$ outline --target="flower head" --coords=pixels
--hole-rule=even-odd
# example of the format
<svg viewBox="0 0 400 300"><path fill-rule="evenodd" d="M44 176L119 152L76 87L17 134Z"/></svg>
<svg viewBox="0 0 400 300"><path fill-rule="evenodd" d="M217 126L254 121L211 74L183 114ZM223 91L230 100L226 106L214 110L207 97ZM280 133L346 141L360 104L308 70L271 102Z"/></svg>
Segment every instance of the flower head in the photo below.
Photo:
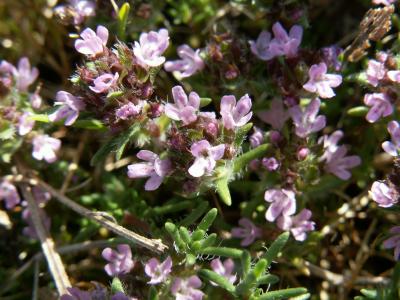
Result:
<svg viewBox="0 0 400 300"><path fill-rule="evenodd" d="M61 141L59 139L53 138L48 135L44 134L46 135L38 135L34 138L32 142L33 146L33 150L32 155L35 159L40 160L44 160L49 163L54 163L57 159L56 152L60 149L61 145Z"/></svg>
<svg viewBox="0 0 400 300"><path fill-rule="evenodd" d="M322 115L318 115L319 109L322 102L317 98L312 100L305 110L303 111L299 105L293 107L289 109L290 116L292 117L295 127L295 131L297 136L304 138L310 134L321 130L325 127L326 123L326 117Z"/></svg>
<svg viewBox="0 0 400 300"><path fill-rule="evenodd" d="M373 86L375 87L378 85L379 81L383 79L385 76L387 71L384 63L376 60L369 60L367 69L366 73L367 77L367 81Z"/></svg>
<svg viewBox="0 0 400 300"><path fill-rule="evenodd" d="M57 110L48 116L49 120L53 122L63 119L65 119L65 125L68 126L72 125L75 122L79 115L79 111L84 110L85 106L84 102L79 98L67 92L63 91L59 91L56 95L56 100L55 105L60 106Z"/></svg>
<svg viewBox="0 0 400 300"><path fill-rule="evenodd" d="M177 121L182 121L186 125L196 121L197 119L197 113L199 109L200 105L200 98L198 94L194 92L191 92L188 98L185 92L181 86L176 86L172 88L172 93L175 104L167 103L165 107L165 114L170 118Z"/></svg>
<svg viewBox="0 0 400 300"><path fill-rule="evenodd" d="M85 18L90 17L95 15L96 3L92 1L86 0L69 0L70 4L74 8L75 12L74 17L74 24L77 25L81 24L85 19Z"/></svg>
<svg viewBox="0 0 400 300"><path fill-rule="evenodd" d="M263 60L269 60L273 58L274 57L269 50L269 48L271 40L271 34L267 31L263 30L259 35L256 41L249 41L251 52L260 59Z"/></svg>
<svg viewBox="0 0 400 300"><path fill-rule="evenodd" d="M0 183L0 200L4 200L5 202L5 206L8 210L13 208L21 202L21 200L16 187L13 184L6 180L2 180Z"/></svg>
<svg viewBox="0 0 400 300"><path fill-rule="evenodd" d="M283 215L277 219L277 225L280 229L285 230L290 230L294 238L299 241L304 241L307 236L307 232L315 229L315 224L313 221L309 221L312 215L311 211L307 209L302 209L298 215L292 216L287 216Z"/></svg>
<svg viewBox="0 0 400 300"><path fill-rule="evenodd" d="M140 102L136 105L131 102L128 103L122 106L118 109L117 109L115 113L116 117L120 119L125 120L129 119L131 117L137 116L141 111L143 107L144 102L140 101L138 101Z"/></svg>
<svg viewBox="0 0 400 300"><path fill-rule="evenodd" d="M145 265L145 271L146 275L150 277L152 279L147 283L150 284L157 284L163 282L165 282L172 269L172 260L170 256L168 256L166 260L164 262L160 263L160 261L156 258L151 258Z"/></svg>
<svg viewBox="0 0 400 300"><path fill-rule="evenodd" d="M327 65L323 62L317 65L312 65L309 71L309 81L303 85L303 88L308 91L313 93L317 93L321 98L331 98L335 96L335 94L332 87L337 87L342 83L342 79L341 75L331 74L327 74Z"/></svg>
<svg viewBox="0 0 400 300"><path fill-rule="evenodd" d="M296 210L296 203L295 194L293 191L284 189L270 189L266 191L264 197L265 201L271 203L267 211L265 216L268 221L272 222L280 216L287 217L294 214Z"/></svg>
<svg viewBox="0 0 400 300"><path fill-rule="evenodd" d="M93 92L98 93L103 93L107 92L111 89L116 87L118 81L119 75L118 73L112 74L106 73L96 78L93 82L94 86L89 86L89 87Z"/></svg>
<svg viewBox="0 0 400 300"><path fill-rule="evenodd" d="M139 42L135 42L133 49L133 51L138 63L144 68L151 67L156 67L162 65L165 61L165 57L161 56L168 47L169 43L169 37L167 29L161 29L157 32L151 31L148 33L143 33L140 35Z"/></svg>
<svg viewBox="0 0 400 300"><path fill-rule="evenodd" d="M22 92L26 92L27 91L29 86L36 80L39 74L39 72L37 68L32 68L31 70L31 66L28 57L24 57L19 60L17 69L15 68L12 69L16 82L16 86L18 90Z"/></svg>
<svg viewBox="0 0 400 300"><path fill-rule="evenodd" d="M392 156L397 157L400 150L400 126L398 122L394 121L390 121L388 124L387 129L391 136L391 141L386 141L382 143L382 147L385 152Z"/></svg>
<svg viewBox="0 0 400 300"><path fill-rule="evenodd" d="M271 106L269 110L258 113L257 116L263 121L271 125L274 129L278 130L282 129L285 123L290 116L287 110L284 109L283 103L280 99L275 99L271 102Z"/></svg>
<svg viewBox="0 0 400 300"><path fill-rule="evenodd" d="M223 96L221 102L220 113L222 117L222 121L225 128L232 130L238 127L244 126L251 118L252 114L251 110L252 104L251 98L246 94L237 102L235 96L231 95Z"/></svg>
<svg viewBox="0 0 400 300"><path fill-rule="evenodd" d="M351 173L347 170L353 168L361 164L361 160L359 156L354 155L350 156L346 156L348 150L345 145L341 145L334 151L325 150L323 157L325 161L325 165L324 168L326 172L331 173L343 180L347 180L351 177Z"/></svg>
<svg viewBox="0 0 400 300"><path fill-rule="evenodd" d="M272 30L274 34L274 38L270 44L269 50L272 56L279 56L284 55L289 58L293 57L297 55L298 49L301 43L303 32L303 28L298 25L293 26L290 30L289 35L279 22L277 22L273 25Z"/></svg>
<svg viewBox="0 0 400 300"><path fill-rule="evenodd" d="M107 43L109 33L106 27L99 25L96 30L96 34L92 29L88 28L82 31L80 35L82 39L77 39L75 42L75 48L79 53L90 56L95 56L103 53Z"/></svg>
<svg viewBox="0 0 400 300"><path fill-rule="evenodd" d="M399 260L400 256L400 226L395 226L390 229L390 234L391 232L392 236L383 242L383 246L385 249L389 249L394 248L394 256L395 260Z"/></svg>
<svg viewBox="0 0 400 300"><path fill-rule="evenodd" d="M224 155L225 148L225 144L221 144L216 146L211 146L207 140L202 140L194 143L191 147L191 153L196 158L194 162L187 172L194 177L200 177L211 172L215 168L217 160L221 159Z"/></svg>
<svg viewBox="0 0 400 300"><path fill-rule="evenodd" d="M194 275L190 276L190 277L185 279L181 278L176 278L174 282L171 287L171 292L176 298L174 299L179 300L200 300L203 298L204 294L199 288L201 287L202 283L198 276Z"/></svg>
<svg viewBox="0 0 400 300"><path fill-rule="evenodd" d="M392 206L398 202L399 195L398 194L394 187L389 186L383 182L379 181L376 181L372 184L371 189L369 192L371 198L381 207L387 208Z"/></svg>
<svg viewBox="0 0 400 300"><path fill-rule="evenodd" d="M119 244L116 251L110 248L105 248L102 252L103 258L109 262L105 267L105 270L108 275L113 277L128 273L133 268L135 263L132 258L132 255L130 246L126 244Z"/></svg>
<svg viewBox="0 0 400 300"><path fill-rule="evenodd" d="M386 94L382 93L374 93L370 94L366 94L364 97L364 102L366 105L371 107L371 108L366 116L367 121L373 123L379 120L380 118L390 116L393 112L393 107L389 97Z"/></svg>
<svg viewBox="0 0 400 300"><path fill-rule="evenodd" d="M167 61L164 66L165 70L169 72L177 71L181 78L189 77L196 73L204 68L204 63L202 59L199 54L200 54L200 48L195 51L187 45L185 44L178 47L177 51L178 55L181 59L173 61Z"/></svg>
<svg viewBox="0 0 400 300"><path fill-rule="evenodd" d="M227 259L222 263L220 259L218 257L217 259L213 259L210 264L213 271L222 276L226 278L229 282L233 284L236 281L237 277L233 272L235 267L234 261L230 258Z"/></svg>
<svg viewBox="0 0 400 300"><path fill-rule="evenodd" d="M145 185L145 190L150 191L156 190L161 184L164 178L171 170L171 161L168 159L161 160L158 155L150 151L146 150L142 150L138 152L137 157L142 160L147 162L141 163L132 164L128 166L128 177L133 178L141 178L150 177L147 181Z"/></svg>
<svg viewBox="0 0 400 300"><path fill-rule="evenodd" d="M254 223L247 218L241 218L239 221L239 225L242 227L237 227L233 228L231 232L233 238L234 237L243 239L241 242L241 246L248 246L253 243L255 239L261 237L262 234L261 229L254 225Z"/></svg>

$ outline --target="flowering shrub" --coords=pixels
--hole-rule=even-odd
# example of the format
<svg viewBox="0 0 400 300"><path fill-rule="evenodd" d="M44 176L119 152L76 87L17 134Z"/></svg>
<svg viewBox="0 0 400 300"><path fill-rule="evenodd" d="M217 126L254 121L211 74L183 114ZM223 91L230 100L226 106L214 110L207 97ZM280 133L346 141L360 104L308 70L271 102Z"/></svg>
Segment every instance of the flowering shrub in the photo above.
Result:
<svg viewBox="0 0 400 300"><path fill-rule="evenodd" d="M400 190L400 136L398 99L400 95L399 15L396 1L320 1L225 1L196 0L138 1L133 2L84 0L54 1L6 1L0 12L1 44L0 79L0 231L4 253L0 258L0 297L26 299L158 299L196 300L205 299L399 299L400 217L398 210Z"/></svg>

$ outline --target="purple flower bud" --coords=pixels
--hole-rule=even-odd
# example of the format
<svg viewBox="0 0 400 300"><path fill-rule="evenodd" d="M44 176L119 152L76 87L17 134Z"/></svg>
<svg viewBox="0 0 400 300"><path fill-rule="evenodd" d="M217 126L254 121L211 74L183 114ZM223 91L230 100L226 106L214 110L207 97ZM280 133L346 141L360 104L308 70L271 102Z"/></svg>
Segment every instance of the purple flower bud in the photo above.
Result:
<svg viewBox="0 0 400 300"><path fill-rule="evenodd" d="M177 51L178 55L182 60L168 61L165 63L164 68L166 71L171 72L175 71L178 72L179 76L182 78L190 77L191 76L204 68L204 63L202 59L199 54L200 54L200 49L195 51L187 45L185 44L178 47Z"/></svg>
<svg viewBox="0 0 400 300"><path fill-rule="evenodd" d="M135 41L133 51L139 65L145 68L152 67L156 67L162 65L165 61L165 57L162 55L167 48L169 44L169 40L168 31L165 29L161 29L157 32L151 31L148 33L143 33L140 35L139 42Z"/></svg>
<svg viewBox="0 0 400 300"><path fill-rule="evenodd" d="M302 148L298 149L296 156L299 161L302 161L306 159L310 152L310 150L306 147L300 147Z"/></svg>
<svg viewBox="0 0 400 300"><path fill-rule="evenodd" d="M335 96L335 94L332 87L338 87L342 82L342 76L334 74L327 74L327 65L323 62L317 65L312 65L309 71L309 81L305 84L303 86L304 89L312 93L316 93L322 98L331 98Z"/></svg>
<svg viewBox="0 0 400 300"><path fill-rule="evenodd" d="M294 238L299 241L303 241L306 239L308 231L313 231L315 228L315 224L313 221L309 221L312 215L311 211L307 209L302 209L298 215L294 216L287 216L283 215L277 219L277 226L281 229L286 231L290 230Z"/></svg>
<svg viewBox="0 0 400 300"><path fill-rule="evenodd" d="M263 158L262 161L263 166L269 171L275 171L279 169L280 165L279 161L275 158L273 157L269 157L271 158Z"/></svg>
<svg viewBox="0 0 400 300"><path fill-rule="evenodd" d="M389 96L383 93L374 93L370 94L366 94L364 98L364 102L366 105L371 107L366 117L367 121L371 123L373 123L379 120L380 118L390 116L393 112L393 107L391 102Z"/></svg>
<svg viewBox="0 0 400 300"><path fill-rule="evenodd" d="M275 99L271 102L271 106L269 110L258 113L257 116L263 121L271 125L273 129L280 130L282 129L285 123L289 117L289 115L288 111L284 109L283 103L280 99Z"/></svg>
<svg viewBox="0 0 400 300"><path fill-rule="evenodd" d="M233 272L235 267L234 261L230 258L227 259L222 263L220 259L218 257L217 259L213 259L210 264L213 271L218 274L224 277L232 284L236 281L237 277ZM211 282L213 285L217 285L215 283Z"/></svg>
<svg viewBox="0 0 400 300"><path fill-rule="evenodd" d="M172 260L170 256L168 256L166 260L163 262L161 264L157 258L151 258L145 265L145 271L146 275L150 277L152 279L147 283L153 285L165 282L172 269Z"/></svg>
<svg viewBox="0 0 400 300"><path fill-rule="evenodd" d="M278 145L282 140L283 138L281 133L280 132L275 130L271 130L269 133L269 136L270 142L274 144L274 145Z"/></svg>
<svg viewBox="0 0 400 300"><path fill-rule="evenodd" d="M186 125L195 122L197 119L197 113L199 109L200 105L200 98L198 94L194 92L189 93L189 99L181 86L176 86L172 88L172 93L175 104L167 103L165 107L165 114L170 118L177 121L182 121Z"/></svg>
<svg viewBox="0 0 400 300"><path fill-rule="evenodd" d="M242 227L236 227L231 230L232 237L239 238L243 239L242 240L240 244L244 247L251 245L255 240L256 239L261 237L262 233L261 229L254 225L253 221L252 223L248 218L241 218L239 221L239 225Z"/></svg>
<svg viewBox="0 0 400 300"><path fill-rule="evenodd" d="M400 256L400 226L395 226L390 229L390 232L392 235L393 236L383 242L383 246L385 249L389 249L394 248L394 256L395 260L399 260Z"/></svg>
<svg viewBox="0 0 400 300"><path fill-rule="evenodd" d="M132 117L139 115L143 107L144 103L143 101L138 101L140 102L136 105L131 102L128 102L130 103L124 105L118 109L117 109L115 114L117 118L124 120L126 120Z"/></svg>
<svg viewBox="0 0 400 300"><path fill-rule="evenodd" d="M225 144L221 144L216 146L211 146L207 140L203 140L196 142L192 145L190 150L195 159L194 163L192 165L188 170L189 174L194 177L200 177L205 174L209 175L214 168L215 168L217 160L221 159L224 155L225 148Z"/></svg>
<svg viewBox="0 0 400 300"><path fill-rule="evenodd" d="M204 294L199 288L201 287L202 283L198 276L194 275L193 275L188 278L185 279L177 277L171 287L171 293L175 296L177 300L200 300L203 298Z"/></svg>
<svg viewBox="0 0 400 300"><path fill-rule="evenodd" d="M90 56L95 56L103 53L106 46L109 34L108 29L103 26L99 25L96 30L96 34L92 29L88 28L82 31L80 35L82 39L77 39L75 42L75 48L79 53Z"/></svg>
<svg viewBox="0 0 400 300"><path fill-rule="evenodd" d="M137 157L147 162L139 163L128 165L128 178L141 178L150 177L147 181L145 185L145 191L151 191L156 190L161 184L165 176L170 172L172 168L171 161L168 159L161 160L158 155L150 151L146 150L142 150L138 152Z"/></svg>
<svg viewBox="0 0 400 300"><path fill-rule="evenodd" d="M238 127L244 126L251 118L252 114L251 110L252 104L251 98L246 94L236 103L236 98L232 95L222 96L221 102L220 113L222 117L222 121L225 128L232 130Z"/></svg>
<svg viewBox="0 0 400 300"><path fill-rule="evenodd" d="M34 109L38 109L40 108L42 103L42 99L40 95L39 96L38 92L34 92L36 93L31 94L29 97L30 102L32 106Z"/></svg>
<svg viewBox="0 0 400 300"><path fill-rule="evenodd" d="M259 127L254 127L253 129L254 131L252 135L250 136L249 141L250 139L250 144L252 148L255 148L259 146L263 143L264 137L263 131L258 128Z"/></svg>
<svg viewBox="0 0 400 300"><path fill-rule="evenodd" d="M387 71L383 62L381 62L374 60L369 60L367 69L366 73L367 77L367 81L373 86L376 87L379 83L379 81L383 79L385 76Z"/></svg>
<svg viewBox="0 0 400 300"><path fill-rule="evenodd" d="M29 117L32 115L30 112L25 112L19 117L18 122L17 129L18 127L18 134L22 136L23 136L29 133L33 128L36 122Z"/></svg>
<svg viewBox="0 0 400 300"><path fill-rule="evenodd" d="M105 271L109 276L113 277L129 273L133 267L134 267L135 263L132 258L132 255L130 246L126 244L117 245L117 251L110 248L105 248L102 252L103 258L109 262L105 267Z"/></svg>
<svg viewBox="0 0 400 300"><path fill-rule="evenodd" d="M303 111L299 105L293 107L289 109L289 113L292 118L296 129L295 128L296 135L302 138L306 138L309 134L320 131L325 127L326 123L326 118L322 115L318 116L319 109L322 102L317 98L312 100L305 110Z"/></svg>
<svg viewBox="0 0 400 300"><path fill-rule="evenodd" d="M103 93L107 92L111 89L116 87L118 81L119 75L118 73L112 74L106 73L96 78L93 82L94 86L89 86L89 87L93 92L98 93Z"/></svg>
<svg viewBox="0 0 400 300"><path fill-rule="evenodd" d="M371 190L369 192L370 196L379 206L384 207L390 207L397 203L398 202L398 198L399 196L397 192L394 188L387 185L384 182L376 181L372 184Z"/></svg>
<svg viewBox="0 0 400 300"><path fill-rule="evenodd" d="M36 80L39 74L39 72L37 68L31 68L30 62L29 62L28 58L24 57L19 60L18 65L18 69L14 68L12 71L16 81L16 86L18 90L22 92L26 92L27 91L29 86Z"/></svg>
<svg viewBox="0 0 400 300"><path fill-rule="evenodd" d="M21 200L16 187L11 183L9 181L3 180L0 183L0 200L4 200L6 209L11 209L13 208L21 202Z"/></svg>
<svg viewBox="0 0 400 300"><path fill-rule="evenodd" d="M295 194L293 191L284 189L270 189L265 191L264 200L271 203L267 211L265 216L268 221L271 222L275 221L281 215L286 217L294 214L296 210L296 203Z"/></svg>
<svg viewBox="0 0 400 300"><path fill-rule="evenodd" d="M44 160L49 163L54 163L57 159L57 157L55 152L59 150L61 146L61 142L59 139L53 138L48 135L38 135L32 140L33 150L32 155L35 159L40 160Z"/></svg>
<svg viewBox="0 0 400 300"><path fill-rule="evenodd" d="M84 102L80 99L69 93L64 91L57 92L55 105L60 106L57 110L48 116L49 120L52 122L58 121L65 118L65 125L68 126L72 125L75 122L79 115L79 111L84 110L85 106Z"/></svg>
<svg viewBox="0 0 400 300"><path fill-rule="evenodd" d="M391 141L386 141L382 143L382 147L385 152L392 156L397 157L400 150L400 126L398 122L394 121L390 121L388 124L387 129L391 136Z"/></svg>

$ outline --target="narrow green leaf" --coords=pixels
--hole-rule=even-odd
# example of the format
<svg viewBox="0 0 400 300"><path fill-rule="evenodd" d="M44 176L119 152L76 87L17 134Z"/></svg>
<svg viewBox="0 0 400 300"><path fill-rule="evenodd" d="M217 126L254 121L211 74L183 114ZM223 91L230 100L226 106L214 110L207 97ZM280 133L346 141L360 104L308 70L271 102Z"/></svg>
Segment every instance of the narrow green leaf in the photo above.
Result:
<svg viewBox="0 0 400 300"><path fill-rule="evenodd" d="M168 203L162 206L154 207L153 210L156 215L161 215L178 212L189 208L193 205L192 201L188 200L185 200L181 201L172 203Z"/></svg>
<svg viewBox="0 0 400 300"><path fill-rule="evenodd" d="M205 212L208 208L209 204L205 201L201 201L197 207L187 216L182 220L179 224L183 226L190 226L194 224Z"/></svg>
<svg viewBox="0 0 400 300"><path fill-rule="evenodd" d="M218 211L216 208L212 208L203 218L197 227L197 229L204 230L206 233L207 231L214 221L218 213Z"/></svg>
<svg viewBox="0 0 400 300"><path fill-rule="evenodd" d="M31 115L30 114L29 119L36 121L45 123L49 123L51 121L48 119L48 115L44 114L33 114L35 115Z"/></svg>
<svg viewBox="0 0 400 300"><path fill-rule="evenodd" d="M118 292L126 293L125 292L122 283L118 277L114 277L111 284L111 293L114 294Z"/></svg>
<svg viewBox="0 0 400 300"><path fill-rule="evenodd" d="M210 270L204 269L203 269L198 272L199 276L214 283L231 293L234 293L235 291L235 287L224 277Z"/></svg>
<svg viewBox="0 0 400 300"><path fill-rule="evenodd" d="M255 276L257 279L262 275L264 275L268 263L266 259L260 259L256 264L254 267L253 271Z"/></svg>
<svg viewBox="0 0 400 300"><path fill-rule="evenodd" d="M247 134L253 126L253 124L251 123L249 123L237 129L235 136L234 143L234 147L236 148L240 147L245 139Z"/></svg>
<svg viewBox="0 0 400 300"><path fill-rule="evenodd" d="M187 253L186 258L186 264L187 266L191 266L195 264L196 262L196 256L191 253Z"/></svg>
<svg viewBox="0 0 400 300"><path fill-rule="evenodd" d="M109 100L117 98L123 95L124 93L125 92L118 90L120 91L113 91L108 93L106 97Z"/></svg>
<svg viewBox="0 0 400 300"><path fill-rule="evenodd" d="M208 248L201 249L199 252L199 253L207 255L213 255L217 256L228 257L236 259L240 259L241 256L243 251L239 249L234 248L222 247L206 247Z"/></svg>
<svg viewBox="0 0 400 300"><path fill-rule="evenodd" d="M182 239L186 244L188 244L192 241L191 240L190 234L187 228L182 226L179 228L179 232Z"/></svg>
<svg viewBox="0 0 400 300"><path fill-rule="evenodd" d="M199 241L204 238L205 232L205 231L200 229L196 229L193 233L191 237L192 241Z"/></svg>
<svg viewBox="0 0 400 300"><path fill-rule="evenodd" d="M249 273L251 266L251 256L249 252L250 251L244 250L241 257L242 273L242 278L246 278L244 277Z"/></svg>
<svg viewBox="0 0 400 300"><path fill-rule="evenodd" d="M208 105L212 102L212 99L210 98L200 98L200 107L204 107Z"/></svg>
<svg viewBox="0 0 400 300"><path fill-rule="evenodd" d="M307 293L307 289L305 288L288 288L290 289L279 290L277 291L273 291L265 293L256 299L259 300L276 300L287 299L291 297L295 297Z"/></svg>
<svg viewBox="0 0 400 300"><path fill-rule="evenodd" d="M205 240L200 241L201 244L201 248L205 248L210 247L214 245L217 239L217 234L215 233L210 234L207 238L203 239Z"/></svg>
<svg viewBox="0 0 400 300"><path fill-rule="evenodd" d="M170 235L174 241L177 247L180 251L184 251L186 247L186 245L182 239L177 228L175 224L168 222L165 223L165 228Z"/></svg>
<svg viewBox="0 0 400 300"><path fill-rule="evenodd" d="M120 39L124 41L126 37L126 27L129 15L130 7L129 3L127 2L125 2L121 7L119 10L118 15L118 35Z"/></svg>
<svg viewBox="0 0 400 300"><path fill-rule="evenodd" d="M157 290L155 286L151 286L149 289L148 300L157 300L159 299Z"/></svg>
<svg viewBox="0 0 400 300"><path fill-rule="evenodd" d="M88 129L93 130L106 130L106 128L102 122L98 120L94 119L88 119L86 120L77 120L72 126L72 127Z"/></svg>
<svg viewBox="0 0 400 300"><path fill-rule="evenodd" d="M354 107L348 110L347 111L347 115L357 117L363 117L368 113L369 109L368 107L364 106L356 106L358 107Z"/></svg>
<svg viewBox="0 0 400 300"><path fill-rule="evenodd" d="M267 274L267 275L260 276L257 280L257 285L271 285L276 283L279 282L279 277L271 274Z"/></svg>
<svg viewBox="0 0 400 300"><path fill-rule="evenodd" d="M263 256L262 258L266 260L267 262L266 269L267 267L268 269L272 262L278 255L286 243L289 237L289 232L284 232L273 242L268 250Z"/></svg>
<svg viewBox="0 0 400 300"><path fill-rule="evenodd" d="M270 147L270 144L265 144L258 146L258 147L247 152L238 157L234 160L234 165L233 170L235 173L239 172L245 168L252 160L263 157L266 154Z"/></svg>
<svg viewBox="0 0 400 300"><path fill-rule="evenodd" d="M215 182L216 189L219 196L222 201L228 206L230 206L232 203L231 197L228 185L228 177L226 176L223 177L218 179Z"/></svg>

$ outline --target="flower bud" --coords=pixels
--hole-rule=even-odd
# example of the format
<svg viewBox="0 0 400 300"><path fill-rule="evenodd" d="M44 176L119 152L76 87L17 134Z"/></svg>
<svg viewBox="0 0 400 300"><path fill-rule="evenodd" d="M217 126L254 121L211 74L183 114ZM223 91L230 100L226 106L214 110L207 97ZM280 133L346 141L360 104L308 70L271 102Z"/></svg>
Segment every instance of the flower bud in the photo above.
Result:
<svg viewBox="0 0 400 300"><path fill-rule="evenodd" d="M273 157L269 157L271 158L263 158L262 161L263 166L269 171L276 171L280 166L280 164L278 160Z"/></svg>
<svg viewBox="0 0 400 300"><path fill-rule="evenodd" d="M305 160L309 154L309 149L305 147L300 147L302 148L299 148L296 155L298 160L301 161Z"/></svg>

